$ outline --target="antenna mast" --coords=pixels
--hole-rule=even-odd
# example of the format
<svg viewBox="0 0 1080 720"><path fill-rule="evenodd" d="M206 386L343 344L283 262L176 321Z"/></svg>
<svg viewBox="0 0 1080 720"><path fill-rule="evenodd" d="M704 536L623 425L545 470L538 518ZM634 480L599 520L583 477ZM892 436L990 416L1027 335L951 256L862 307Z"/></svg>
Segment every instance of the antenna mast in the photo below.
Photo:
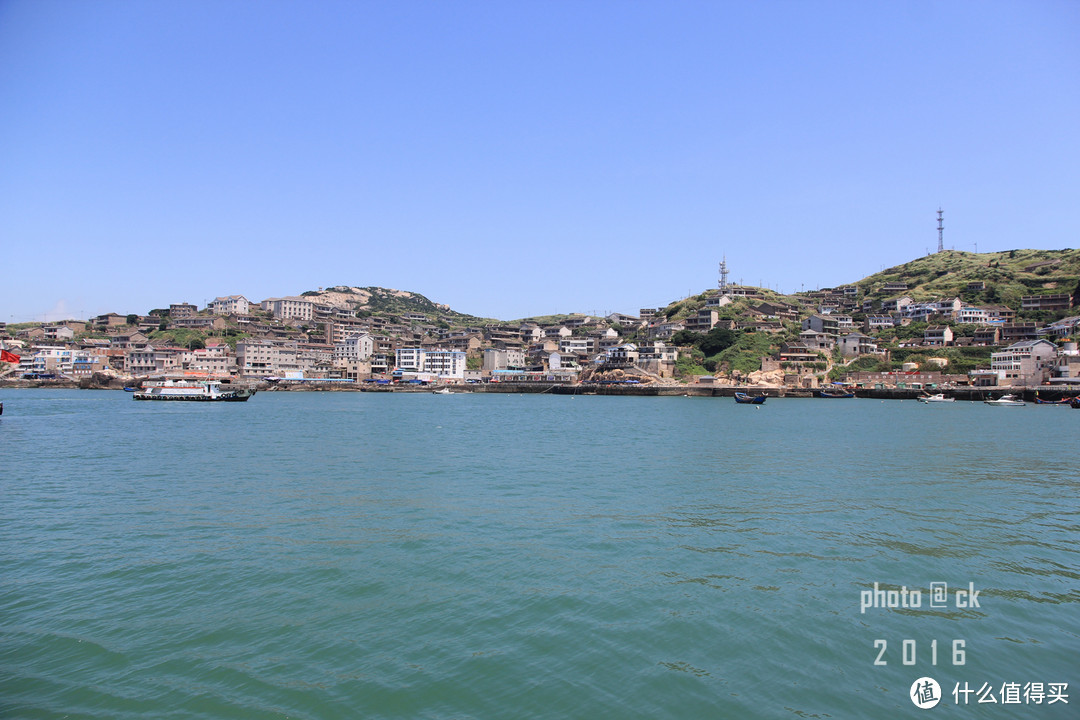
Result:
<svg viewBox="0 0 1080 720"><path fill-rule="evenodd" d="M937 252L939 253L944 250L943 241L943 211L939 206L938 215L938 245Z"/></svg>
<svg viewBox="0 0 1080 720"><path fill-rule="evenodd" d="M719 277L720 277L718 285L719 291L719 295L723 296L726 292L729 286L728 283L728 270L726 262L726 254L719 264Z"/></svg>

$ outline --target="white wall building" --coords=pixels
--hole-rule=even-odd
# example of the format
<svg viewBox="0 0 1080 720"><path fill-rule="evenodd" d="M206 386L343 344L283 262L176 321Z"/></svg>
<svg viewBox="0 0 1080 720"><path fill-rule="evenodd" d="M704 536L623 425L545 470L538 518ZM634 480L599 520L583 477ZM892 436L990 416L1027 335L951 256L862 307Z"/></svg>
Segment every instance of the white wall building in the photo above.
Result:
<svg viewBox="0 0 1080 720"><path fill-rule="evenodd" d="M427 350L419 348L399 348L396 352L396 361L397 369L407 372L426 373L449 379L463 379L466 367L466 353L462 351L450 350Z"/></svg>
<svg viewBox="0 0 1080 720"><path fill-rule="evenodd" d="M231 295L216 298L210 304L209 308L214 314L223 315L247 315L250 311L251 302L241 295Z"/></svg>
<svg viewBox="0 0 1080 720"><path fill-rule="evenodd" d="M364 333L335 343L333 358L335 364L369 360L375 351L375 342L372 335Z"/></svg>
<svg viewBox="0 0 1080 720"><path fill-rule="evenodd" d="M291 296L282 298L271 298L261 302L262 308L271 312L275 319L295 318L304 321L311 321L314 316L314 303L302 297Z"/></svg>
<svg viewBox="0 0 1080 720"><path fill-rule="evenodd" d="M295 373L298 369L298 344L294 341L244 340L237 343L236 353L239 372L243 375L258 376L283 376L287 373Z"/></svg>

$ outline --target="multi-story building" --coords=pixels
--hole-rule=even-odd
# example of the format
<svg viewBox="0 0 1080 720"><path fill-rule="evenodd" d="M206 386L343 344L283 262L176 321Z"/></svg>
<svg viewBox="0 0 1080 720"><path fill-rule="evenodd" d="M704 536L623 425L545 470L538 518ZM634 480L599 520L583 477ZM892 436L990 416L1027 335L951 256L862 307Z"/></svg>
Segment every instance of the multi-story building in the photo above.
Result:
<svg viewBox="0 0 1080 720"><path fill-rule="evenodd" d="M596 347L596 343L594 339L590 337L567 337L559 339L559 352L566 354L582 355L595 352Z"/></svg>
<svg viewBox="0 0 1080 720"><path fill-rule="evenodd" d="M863 328L868 332L872 332L884 330L891 328L895 326L895 322L892 316L888 315L868 315Z"/></svg>
<svg viewBox="0 0 1080 720"><path fill-rule="evenodd" d="M958 312L955 319L962 324L973 324L984 325L990 323L990 317L988 311L984 308L968 305L963 305Z"/></svg>
<svg viewBox="0 0 1080 720"><path fill-rule="evenodd" d="M179 355L179 368L188 372L203 373L209 375L224 376L232 374L236 368L236 359L228 345L224 344L213 344L199 349L182 351Z"/></svg>
<svg viewBox="0 0 1080 720"><path fill-rule="evenodd" d="M1038 339L1038 333L1036 323L1032 322L1015 322L1002 325L1000 339L1003 344L1009 344L1021 341Z"/></svg>
<svg viewBox="0 0 1080 720"><path fill-rule="evenodd" d="M333 358L335 364L341 364L352 361L365 361L370 359L375 352L375 340L371 334L363 333L335 343Z"/></svg>
<svg viewBox="0 0 1080 720"><path fill-rule="evenodd" d="M914 302L912 298L908 296L900 297L882 300L880 306L882 311L886 313L901 313L906 306Z"/></svg>
<svg viewBox="0 0 1080 720"><path fill-rule="evenodd" d="M231 295L229 296L218 297L210 304L209 308L214 314L223 315L246 315L250 313L251 307L251 303L243 295Z"/></svg>
<svg viewBox="0 0 1080 720"><path fill-rule="evenodd" d="M466 353L461 351L437 349L412 348L399 348L396 352L396 368L404 372L427 373L443 378L456 379L464 379L464 374L466 367Z"/></svg>
<svg viewBox="0 0 1080 720"><path fill-rule="evenodd" d="M1072 307L1072 296L1068 294L1048 294L1044 295L1023 296L1021 299L1021 310L1055 310L1068 309Z"/></svg>
<svg viewBox="0 0 1080 720"><path fill-rule="evenodd" d="M197 307L189 303L175 303L169 305L169 314L171 318L181 318L193 316L197 314Z"/></svg>
<svg viewBox="0 0 1080 720"><path fill-rule="evenodd" d="M841 337L838 344L841 354L845 357L851 357L872 354L881 354L874 338L858 332L854 332Z"/></svg>
<svg viewBox="0 0 1080 720"><path fill-rule="evenodd" d="M945 325L940 326L930 326L925 329L924 334L924 345L931 346L948 346L952 344L954 337L951 327Z"/></svg>
<svg viewBox="0 0 1080 720"><path fill-rule="evenodd" d="M1058 349L1055 344L1045 339L1039 340L1027 340L1015 343L1000 351L991 354L991 370L998 374L998 385L1039 385L1046 381L1057 366Z"/></svg>
<svg viewBox="0 0 1080 720"><path fill-rule="evenodd" d="M685 321L685 325L686 329L696 332L708 332L714 328L718 321L718 313L715 309L707 308L703 308L695 315L688 317Z"/></svg>
<svg viewBox="0 0 1080 720"><path fill-rule="evenodd" d="M675 333L687 329L683 322L666 322L652 325L649 326L647 334L650 339L656 339L669 340Z"/></svg>
<svg viewBox="0 0 1080 720"><path fill-rule="evenodd" d="M181 354L184 349L165 346L156 346L149 344L144 347L128 350L125 355L125 372L131 375L138 376L162 374L167 373L179 367Z"/></svg>
<svg viewBox="0 0 1080 720"><path fill-rule="evenodd" d="M511 349L485 349L483 352L483 362L482 369L485 374L490 374L497 370L518 369L523 369L525 366L525 355L523 350L519 349Z"/></svg>
<svg viewBox="0 0 1080 720"><path fill-rule="evenodd" d="M639 353L637 345L632 343L626 343L610 349L607 353L604 364L617 367L626 367L631 366L638 362L639 357Z"/></svg>
<svg viewBox="0 0 1080 720"><path fill-rule="evenodd" d="M802 321L802 330L811 330L838 338L840 335L840 328L837 316L821 315L813 315Z"/></svg>
<svg viewBox="0 0 1080 720"><path fill-rule="evenodd" d="M314 316L314 303L303 297L291 296L280 298L272 298L262 301L261 307L272 313L274 318L280 320L292 318L304 321L311 321Z"/></svg>
<svg viewBox="0 0 1080 720"><path fill-rule="evenodd" d="M238 370L243 376L284 376L298 371L298 343L294 341L283 341L246 339L237 343L236 353Z"/></svg>

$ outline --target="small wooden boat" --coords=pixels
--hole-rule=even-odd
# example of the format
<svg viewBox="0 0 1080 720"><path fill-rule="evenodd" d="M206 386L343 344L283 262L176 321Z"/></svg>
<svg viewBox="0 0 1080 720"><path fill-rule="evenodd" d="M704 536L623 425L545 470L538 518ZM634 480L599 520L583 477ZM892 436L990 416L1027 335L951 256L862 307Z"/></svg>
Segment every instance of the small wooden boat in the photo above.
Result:
<svg viewBox="0 0 1080 720"><path fill-rule="evenodd" d="M1040 397L1037 390L1034 397L1035 404L1046 405L1068 405L1072 402L1073 398L1061 398L1057 400L1045 400Z"/></svg>
<svg viewBox="0 0 1080 720"><path fill-rule="evenodd" d="M854 398L855 394L849 391L820 390L816 392L816 397L833 399Z"/></svg>
<svg viewBox="0 0 1080 720"><path fill-rule="evenodd" d="M1071 408L1076 409L1080 409L1080 396L1071 399L1070 404Z"/></svg>
<svg viewBox="0 0 1080 720"><path fill-rule="evenodd" d="M743 404L753 404L757 405L764 404L767 398L767 395L759 395L753 396L746 393L736 392L734 396L736 403Z"/></svg>

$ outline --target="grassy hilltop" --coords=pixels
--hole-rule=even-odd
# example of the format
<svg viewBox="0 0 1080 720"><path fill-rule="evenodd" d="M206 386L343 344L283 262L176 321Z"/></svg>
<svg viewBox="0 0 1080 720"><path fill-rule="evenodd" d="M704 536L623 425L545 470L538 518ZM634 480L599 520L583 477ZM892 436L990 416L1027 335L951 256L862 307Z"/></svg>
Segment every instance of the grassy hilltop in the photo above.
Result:
<svg viewBox="0 0 1080 720"><path fill-rule="evenodd" d="M1080 282L1080 250L1018 250L993 253L975 253L959 251L945 251L922 257L869 276L855 283L865 294L878 299L905 294L916 300L926 300L955 295L972 304L1002 304L1019 309L1021 296L1060 293L1074 294ZM908 290L904 292L885 292L882 288L887 282L907 282ZM967 290L967 285L980 281L985 282L986 290Z"/></svg>

